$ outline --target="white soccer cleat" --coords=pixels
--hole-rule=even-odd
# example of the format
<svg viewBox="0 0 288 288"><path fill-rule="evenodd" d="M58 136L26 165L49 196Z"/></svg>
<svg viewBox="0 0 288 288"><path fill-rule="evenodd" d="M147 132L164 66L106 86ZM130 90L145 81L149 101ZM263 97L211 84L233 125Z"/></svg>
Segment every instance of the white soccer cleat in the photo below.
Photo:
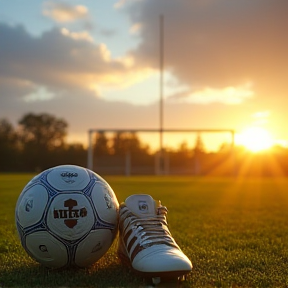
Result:
<svg viewBox="0 0 288 288"><path fill-rule="evenodd" d="M192 263L181 250L173 238L167 226L166 216L167 212L167 208L161 205L160 200L158 206L150 195L132 195L126 199L126 201L120 205L119 236L119 244L118 253L121 260L130 266L135 271L146 277L160 277L167 278L180 277L188 273L192 270Z"/></svg>

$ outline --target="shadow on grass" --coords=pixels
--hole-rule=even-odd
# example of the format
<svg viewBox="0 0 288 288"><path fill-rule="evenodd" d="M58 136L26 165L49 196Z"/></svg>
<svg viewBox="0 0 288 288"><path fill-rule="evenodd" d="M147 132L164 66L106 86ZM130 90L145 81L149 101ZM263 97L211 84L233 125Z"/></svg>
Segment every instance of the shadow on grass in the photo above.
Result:
<svg viewBox="0 0 288 288"><path fill-rule="evenodd" d="M103 268L99 267L96 262L92 267L83 269L54 270L50 270L40 265L36 264L32 266L26 266L14 268L10 268L9 271L0 271L0 288L12 287L27 288L39 287L37 288L46 287L57 287L61 288L72 287L107 287L111 288L116 287L142 287L146 285L141 278L139 278L133 274L125 267L120 264L112 264Z"/></svg>

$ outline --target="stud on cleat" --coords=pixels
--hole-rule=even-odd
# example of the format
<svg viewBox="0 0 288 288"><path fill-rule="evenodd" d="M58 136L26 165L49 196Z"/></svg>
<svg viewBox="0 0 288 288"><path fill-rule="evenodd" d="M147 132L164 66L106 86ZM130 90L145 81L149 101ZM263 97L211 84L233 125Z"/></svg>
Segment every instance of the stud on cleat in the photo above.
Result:
<svg viewBox="0 0 288 288"><path fill-rule="evenodd" d="M183 275L178 277L178 282L183 282L187 280L187 274Z"/></svg>
<svg viewBox="0 0 288 288"><path fill-rule="evenodd" d="M182 276L174 277L170 277L166 276L162 277L152 277L152 280L150 277L150 282L149 280L150 286L146 286L148 287L171 288L181 287L184 280L185 282L186 278L186 275L180 275Z"/></svg>
<svg viewBox="0 0 288 288"><path fill-rule="evenodd" d="M159 277L153 277L152 280L153 285L157 285L160 284L161 280L161 278Z"/></svg>

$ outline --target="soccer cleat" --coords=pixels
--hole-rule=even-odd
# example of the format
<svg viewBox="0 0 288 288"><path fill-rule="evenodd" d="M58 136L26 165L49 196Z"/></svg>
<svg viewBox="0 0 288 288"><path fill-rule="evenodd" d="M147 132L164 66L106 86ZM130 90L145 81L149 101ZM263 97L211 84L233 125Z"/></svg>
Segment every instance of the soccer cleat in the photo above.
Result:
<svg viewBox="0 0 288 288"><path fill-rule="evenodd" d="M181 250L173 238L167 226L166 216L167 212L167 208L161 205L160 200L158 206L150 195L130 195L125 202L120 205L119 236L119 241L118 254L121 260L132 268L132 270L145 277L151 277L155 282L155 279L168 278L180 278L188 273L192 270L192 263Z"/></svg>

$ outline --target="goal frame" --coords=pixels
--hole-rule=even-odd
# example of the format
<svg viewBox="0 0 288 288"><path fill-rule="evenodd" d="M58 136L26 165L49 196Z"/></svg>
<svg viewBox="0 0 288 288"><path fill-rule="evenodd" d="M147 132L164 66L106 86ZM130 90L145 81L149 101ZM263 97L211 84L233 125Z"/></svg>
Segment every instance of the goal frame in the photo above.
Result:
<svg viewBox="0 0 288 288"><path fill-rule="evenodd" d="M230 133L231 137L231 153L233 153L235 144L235 130L233 129L148 129L142 129L144 128L136 129L121 129L117 128L113 129L109 128L94 128L88 130L88 138L87 161L87 168L91 170L93 170L94 163L93 146L93 142L92 135L96 133L157 133L162 136L162 133ZM159 152L160 150L160 153L163 148L160 143Z"/></svg>

